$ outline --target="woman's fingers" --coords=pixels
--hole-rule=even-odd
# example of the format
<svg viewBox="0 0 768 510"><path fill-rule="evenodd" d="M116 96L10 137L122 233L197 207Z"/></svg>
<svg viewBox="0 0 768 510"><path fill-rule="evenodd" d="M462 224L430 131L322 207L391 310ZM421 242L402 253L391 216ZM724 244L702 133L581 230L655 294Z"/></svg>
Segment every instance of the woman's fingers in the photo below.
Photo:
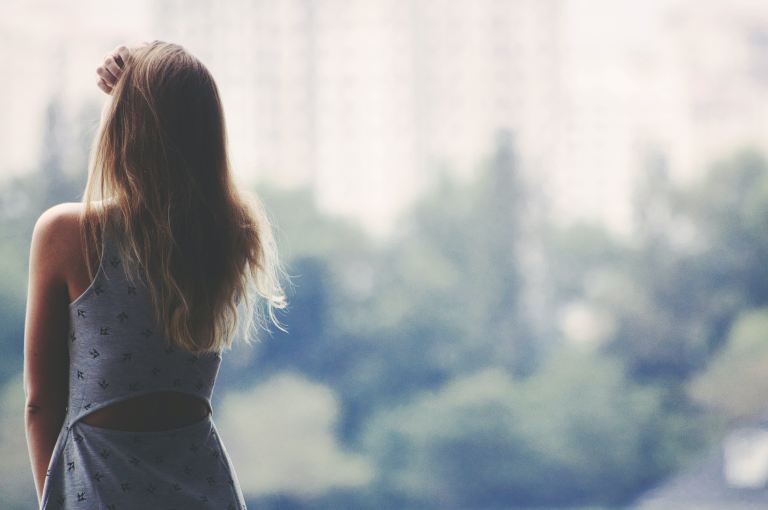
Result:
<svg viewBox="0 0 768 510"><path fill-rule="evenodd" d="M123 72L130 55L130 51L126 45L119 45L109 54L105 55L103 64L96 69L97 76L97 86L107 94L111 94L113 87L119 79Z"/></svg>
<svg viewBox="0 0 768 510"><path fill-rule="evenodd" d="M108 94L111 94L112 88L105 82L103 78L99 77L97 80L97 86L104 92Z"/></svg>
<svg viewBox="0 0 768 510"><path fill-rule="evenodd" d="M122 72L121 68L112 56L106 59L104 66L115 78L115 82L121 76Z"/></svg>
<svg viewBox="0 0 768 510"><path fill-rule="evenodd" d="M113 55L118 64L122 68L128 60L129 53L129 49L124 45L120 45L113 51Z"/></svg>
<svg viewBox="0 0 768 510"><path fill-rule="evenodd" d="M110 85L114 85L118 79L119 79L123 72L122 66L115 60L116 57L120 59L119 55L111 54L106 56L103 64L97 69L97 73Z"/></svg>
<svg viewBox="0 0 768 510"><path fill-rule="evenodd" d="M108 70L102 65L98 67L96 71L97 75L103 79L110 86L114 84L118 79Z"/></svg>

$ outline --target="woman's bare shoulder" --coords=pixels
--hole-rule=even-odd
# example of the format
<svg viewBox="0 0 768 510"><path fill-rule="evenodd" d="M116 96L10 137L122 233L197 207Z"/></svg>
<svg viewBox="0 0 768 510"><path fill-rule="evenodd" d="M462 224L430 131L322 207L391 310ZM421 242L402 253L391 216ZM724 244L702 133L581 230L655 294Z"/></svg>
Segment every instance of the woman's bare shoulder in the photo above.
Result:
<svg viewBox="0 0 768 510"><path fill-rule="evenodd" d="M41 257L37 257L38 261L58 266L67 266L72 259L76 259L80 254L80 216L84 205L77 202L67 202L52 206L42 212L35 223L32 235L32 250L45 255Z"/></svg>
<svg viewBox="0 0 768 510"><path fill-rule="evenodd" d="M33 237L40 237L49 242L55 242L60 239L69 235L73 229L79 229L79 219L83 206L81 203L73 202L67 202L52 206L42 212L35 224L33 232Z"/></svg>

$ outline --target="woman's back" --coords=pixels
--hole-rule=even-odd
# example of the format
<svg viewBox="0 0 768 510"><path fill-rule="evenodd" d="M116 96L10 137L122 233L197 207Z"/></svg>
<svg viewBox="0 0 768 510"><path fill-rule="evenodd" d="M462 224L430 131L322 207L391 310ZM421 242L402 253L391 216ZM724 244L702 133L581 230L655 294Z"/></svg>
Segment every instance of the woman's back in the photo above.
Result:
<svg viewBox="0 0 768 510"><path fill-rule="evenodd" d="M211 396L221 360L219 352L196 354L168 343L154 320L147 287L141 277L132 281L126 277L113 232L106 230L102 234L103 254L92 283L69 305L70 327L68 338L69 362L69 392L66 418L54 449L43 492L42 508L206 508L205 504L219 504L221 508L246 508L227 453L219 438L212 419Z"/></svg>
<svg viewBox="0 0 768 510"><path fill-rule="evenodd" d="M70 393L70 405L77 405L76 398L81 399L82 409L71 409L73 422L119 401L125 404L114 409L117 414L123 409L142 411L141 404L150 405L145 411L152 411L152 404L169 403L180 408L193 397L210 412L210 397L221 358L219 353L194 354L171 344L162 334L154 318L148 289L140 277L131 282L124 274L125 261L120 258L113 232L108 229L104 231L102 255L95 277L87 289L69 305L70 324L69 343L71 382ZM113 427L106 423L108 414L101 413L101 424L112 428L129 429L131 424L116 420ZM151 424L140 420L142 429L152 428ZM143 400L127 400L143 395ZM161 419L147 415L150 420ZM148 395L160 391L164 393Z"/></svg>

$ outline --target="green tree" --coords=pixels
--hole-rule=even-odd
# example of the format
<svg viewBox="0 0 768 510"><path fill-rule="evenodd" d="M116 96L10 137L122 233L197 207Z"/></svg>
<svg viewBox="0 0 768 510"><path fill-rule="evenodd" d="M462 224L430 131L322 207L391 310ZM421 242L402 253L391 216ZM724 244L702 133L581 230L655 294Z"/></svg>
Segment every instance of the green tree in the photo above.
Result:
<svg viewBox="0 0 768 510"><path fill-rule="evenodd" d="M437 390L421 392L403 404L375 414L365 435L364 447L377 461L376 492L409 500L408 508L523 508L560 505L597 504L614 505L630 501L638 491L668 473L702 443L701 427L680 414L671 414L662 407L663 388L635 386L624 377L622 364L592 351L563 349L547 361L536 374L522 381L511 376L504 368L491 366L452 380Z"/></svg>
<svg viewBox="0 0 768 510"><path fill-rule="evenodd" d="M670 182L658 161L648 174L646 184L639 187L638 209L644 221L640 222L639 241L628 258L623 275L625 283L604 296L604 303L617 316L619 326L610 350L627 361L629 369L637 379L660 379L676 384L684 381L703 368L726 340L729 328L741 310L765 304L768 299L768 271L764 262L768 256L768 167L763 157L747 149L712 166L704 178L690 186L681 187Z"/></svg>

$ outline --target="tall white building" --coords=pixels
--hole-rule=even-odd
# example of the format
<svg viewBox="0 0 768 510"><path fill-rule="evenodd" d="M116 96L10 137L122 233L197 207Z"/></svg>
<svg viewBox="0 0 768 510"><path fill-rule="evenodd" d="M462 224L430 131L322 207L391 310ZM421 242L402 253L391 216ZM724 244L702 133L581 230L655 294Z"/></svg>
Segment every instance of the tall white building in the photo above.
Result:
<svg viewBox="0 0 768 510"><path fill-rule="evenodd" d="M548 151L547 140L560 107L559 29L561 0L444 2L432 1L365 1L331 0L320 3L303 0L232 2L211 7L212 3L169 0L156 3L157 32L183 44L209 62L222 87L226 109L237 113L231 117L233 150L238 167L259 177L286 184L312 182L320 206L328 211L354 215L376 231L388 231L398 211L422 191L435 167L449 165L458 175L471 176L482 159L490 155L497 128L514 128L523 156L542 166L539 160Z"/></svg>
<svg viewBox="0 0 768 510"><path fill-rule="evenodd" d="M513 129L524 170L547 194L557 219L565 222L586 217L606 222L617 231L631 234L631 193L649 150L665 154L673 177L698 176L707 163L746 142L768 148L765 108L768 103L768 4L747 0L437 0L235 0L160 0L134 3L130 12L116 18L117 1L80 0L64 8L52 0L29 2L9 0L0 5L0 64L13 79L0 82L0 176L36 167L46 104L54 91L60 94L71 133L82 101L97 103L104 98L94 85L94 71L104 53L119 43L151 38L180 42L203 60L217 78L225 105L235 173L245 181L266 179L288 187L309 183L325 211L351 215L381 233L395 226L397 213L422 191L436 167L449 166L456 175L469 177L491 152L497 128Z"/></svg>

